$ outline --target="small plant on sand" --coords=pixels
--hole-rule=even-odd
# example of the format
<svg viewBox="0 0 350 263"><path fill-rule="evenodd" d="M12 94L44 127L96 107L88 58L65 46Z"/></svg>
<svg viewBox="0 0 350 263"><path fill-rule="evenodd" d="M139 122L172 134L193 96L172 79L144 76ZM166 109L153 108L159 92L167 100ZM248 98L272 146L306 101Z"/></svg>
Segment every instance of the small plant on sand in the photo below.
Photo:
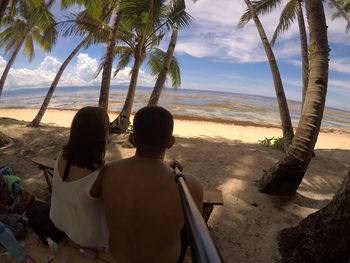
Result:
<svg viewBox="0 0 350 263"><path fill-rule="evenodd" d="M257 141L262 145L267 147L271 146L271 143L274 138L275 137L268 138L266 137L262 140Z"/></svg>
<svg viewBox="0 0 350 263"><path fill-rule="evenodd" d="M279 137L275 138L274 136L270 138L265 137L263 140L259 140L258 142L262 145L268 147L273 147L279 149L283 149L284 145L283 137Z"/></svg>
<svg viewBox="0 0 350 263"><path fill-rule="evenodd" d="M273 143L273 145L271 145L275 148L284 150L283 149L284 145L284 142L283 137L276 137L278 138L274 138Z"/></svg>

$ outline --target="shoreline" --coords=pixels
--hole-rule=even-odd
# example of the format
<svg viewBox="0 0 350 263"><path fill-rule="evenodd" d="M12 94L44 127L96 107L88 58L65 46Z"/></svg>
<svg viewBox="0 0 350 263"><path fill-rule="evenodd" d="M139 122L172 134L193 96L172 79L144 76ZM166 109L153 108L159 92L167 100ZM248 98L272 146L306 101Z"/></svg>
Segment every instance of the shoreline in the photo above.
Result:
<svg viewBox="0 0 350 263"><path fill-rule="evenodd" d="M221 119L205 119L193 117L186 117L175 115L174 136L182 138L197 138L213 142L223 142L231 144L240 143L244 143L259 144L259 141L273 137L282 137L282 130L276 125L255 125L247 122L233 121L221 122ZM321 129L318 140L314 149L339 149L350 150L350 134L343 131L333 130L327 130ZM48 109L45 114L41 123L43 129L46 125L69 128L72 120L77 110L70 110ZM34 118L37 113L38 109L32 108L0 108L0 118L10 118L29 122ZM109 111L111 121L116 117L116 112Z"/></svg>
<svg viewBox="0 0 350 263"><path fill-rule="evenodd" d="M281 125L277 123L261 122L239 119L227 119L218 117L218 118L199 116L179 114L173 114L174 120L187 121L205 122L223 124L228 125L232 125L246 127L253 127L270 128L281 129ZM0 118L5 117L9 117L7 111L11 110L18 111L37 111L33 115L32 119L27 119L23 121L31 121L39 110L39 108L23 107L11 107L1 108L0 106ZM321 127L320 132L327 133L333 133L350 135L350 130L345 130L340 128L328 126L323 126L325 127ZM79 109L54 108L48 108L45 113L57 111L62 112L77 112ZM118 111L109 110L108 112L111 121L119 112ZM135 113L137 112L133 111L131 118ZM65 124L64 127L69 127L69 125ZM6 116L3 116L4 111ZM57 123L54 123L60 126L62 126ZM294 126L294 133L296 129ZM43 118L45 120L45 114ZM42 123L46 123L42 121Z"/></svg>

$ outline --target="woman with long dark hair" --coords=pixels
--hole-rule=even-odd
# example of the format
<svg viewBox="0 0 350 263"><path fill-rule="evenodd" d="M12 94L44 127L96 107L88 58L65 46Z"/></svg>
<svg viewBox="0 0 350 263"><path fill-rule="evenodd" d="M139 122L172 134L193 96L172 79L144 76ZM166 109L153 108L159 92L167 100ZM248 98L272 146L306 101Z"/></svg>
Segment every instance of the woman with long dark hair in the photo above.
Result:
<svg viewBox="0 0 350 263"><path fill-rule="evenodd" d="M72 122L69 140L58 157L55 166L54 172L50 216L56 227L67 234L70 239L79 245L86 247L103 248L108 248L108 232L103 205L101 198L101 179L100 172L103 166L109 127L109 118L107 113L104 109L97 107L84 107L77 112Z"/></svg>

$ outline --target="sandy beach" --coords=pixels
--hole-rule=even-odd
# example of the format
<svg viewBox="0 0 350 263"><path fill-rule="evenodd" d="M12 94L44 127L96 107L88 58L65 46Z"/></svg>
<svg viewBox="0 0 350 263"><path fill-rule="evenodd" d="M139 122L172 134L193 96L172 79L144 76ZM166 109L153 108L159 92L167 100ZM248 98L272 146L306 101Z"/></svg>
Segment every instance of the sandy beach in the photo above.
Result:
<svg viewBox="0 0 350 263"><path fill-rule="evenodd" d="M243 126L225 123L175 119L175 133L177 144L166 154L166 160L179 160L185 167L185 172L198 176L204 187L221 189L224 199L224 206L216 206L209 221L213 238L226 262L279 262L280 258L275 237L280 229L296 225L302 219L326 205L331 199L350 167L350 134L343 132L321 132L315 150L316 157L312 160L296 197L290 199L265 195L258 192L254 182L283 155L282 150L263 146L257 142L261 139L282 136L281 130L275 127L265 127ZM24 187L38 197L45 200L50 198L42 172L31 162L32 158L39 155L51 158L55 158L68 136L70 124L75 112L70 110L48 110L44 117L40 128L25 128L25 122L31 121L38 109L0 109L0 117L12 118L20 121L10 121L0 120L0 131L13 139L12 144L0 150L0 166L10 167L14 173L22 178ZM135 152L126 141L127 135L110 135L106 159L118 159L130 156ZM26 244L27 251L38 262L42 262L52 253L40 243L32 234ZM64 244L64 254L72 260L66 262L95 262L81 255L76 247ZM111 112L110 116L113 120L117 116ZM104 262L112 262L107 255Z"/></svg>

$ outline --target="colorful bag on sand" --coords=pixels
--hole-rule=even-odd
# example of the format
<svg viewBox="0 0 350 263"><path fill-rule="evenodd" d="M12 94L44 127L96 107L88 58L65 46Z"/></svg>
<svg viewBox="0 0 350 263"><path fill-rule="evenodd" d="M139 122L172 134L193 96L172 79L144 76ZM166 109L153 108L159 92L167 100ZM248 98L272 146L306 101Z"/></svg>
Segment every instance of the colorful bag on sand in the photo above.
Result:
<svg viewBox="0 0 350 263"><path fill-rule="evenodd" d="M2 167L0 170L0 212L5 213L20 213L24 212L32 201L34 197L26 191L22 189L20 182L21 180L19 177L10 175L9 168Z"/></svg>

